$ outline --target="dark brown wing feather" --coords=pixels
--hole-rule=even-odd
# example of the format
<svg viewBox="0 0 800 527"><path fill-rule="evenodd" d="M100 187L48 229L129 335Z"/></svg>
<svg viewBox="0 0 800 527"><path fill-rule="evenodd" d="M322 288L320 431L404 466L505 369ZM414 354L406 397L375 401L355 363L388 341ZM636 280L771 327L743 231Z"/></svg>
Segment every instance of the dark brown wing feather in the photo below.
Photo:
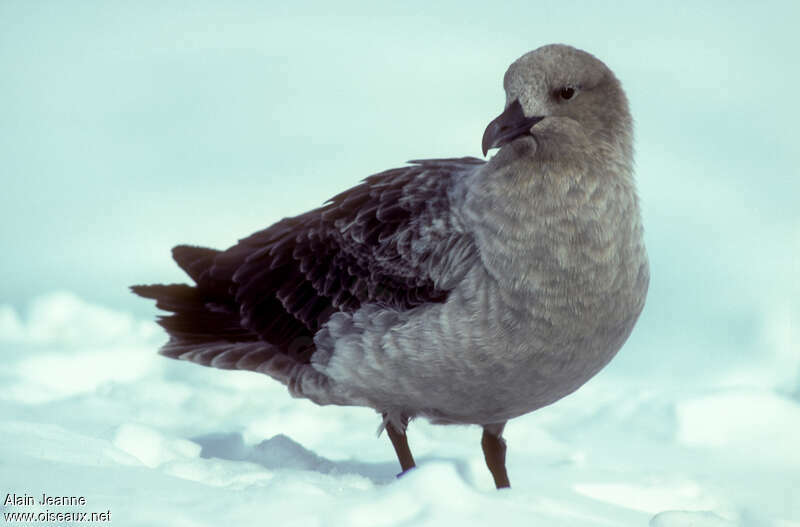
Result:
<svg viewBox="0 0 800 527"><path fill-rule="evenodd" d="M224 252L180 245L173 252L176 261L195 281L198 286L137 286L136 293L159 300L159 306L175 313L159 321L177 341L171 344L184 353L193 340L239 342L258 339L297 361L307 364L314 349L312 337L336 311L352 312L368 301L401 310L432 302L444 302L450 286L437 267L454 257L448 251L456 249L458 258L473 258L474 252L469 235L459 231L452 219L448 193L457 179L484 162L474 158L411 161L412 165L379 173L335 197L318 209L281 221L246 238ZM181 304L164 297L168 292L144 288L185 287L171 291L187 298ZM198 322L193 336L192 319Z"/></svg>

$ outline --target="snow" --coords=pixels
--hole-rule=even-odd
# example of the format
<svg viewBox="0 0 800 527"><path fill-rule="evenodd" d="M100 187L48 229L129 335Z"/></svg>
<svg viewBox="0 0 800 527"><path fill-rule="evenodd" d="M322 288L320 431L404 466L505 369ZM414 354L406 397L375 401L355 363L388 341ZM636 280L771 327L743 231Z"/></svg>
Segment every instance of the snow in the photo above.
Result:
<svg viewBox="0 0 800 527"><path fill-rule="evenodd" d="M772 353L777 359L753 365L751 376L741 361L714 373L715 383L674 385L650 382L645 371L637 377L604 372L576 393L547 408L510 422L506 430L511 490L496 491L482 458L479 427L437 427L422 421L412 422L408 436L419 467L398 479L399 467L387 437L374 437L380 416L363 408L320 407L290 397L282 386L259 374L215 370L165 359L154 352L165 337L154 323L86 302L68 292L40 296L23 312L0 304L0 380L5 388L0 393L0 489L15 494L85 496L86 507L2 506L2 511L111 511L112 525L209 526L223 524L302 526L501 525L588 526L648 525L652 527L800 526L800 405L795 395L796 357ZM779 349L796 349L796 334L783 330L764 340ZM790 371L769 370L768 365L781 365Z"/></svg>
<svg viewBox="0 0 800 527"><path fill-rule="evenodd" d="M724 527L736 525L734 523L709 512L696 512L674 511L668 511L657 515L650 521L650 527Z"/></svg>
<svg viewBox="0 0 800 527"><path fill-rule="evenodd" d="M728 452L740 451L744 455L752 445L769 444L770 448L759 456L759 461L794 466L800 469L800 407L794 400L772 393L750 390L731 390L696 398L678 405L678 440L688 445L712 447L725 447Z"/></svg>

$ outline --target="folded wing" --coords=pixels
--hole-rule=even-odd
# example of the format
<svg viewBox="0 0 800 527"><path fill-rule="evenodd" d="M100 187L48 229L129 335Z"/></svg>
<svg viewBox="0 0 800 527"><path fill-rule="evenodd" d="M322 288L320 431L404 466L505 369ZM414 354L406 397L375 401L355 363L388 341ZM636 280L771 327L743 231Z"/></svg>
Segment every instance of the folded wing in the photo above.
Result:
<svg viewBox="0 0 800 527"><path fill-rule="evenodd" d="M282 355L293 362L308 363L314 351L313 336L335 311L352 312L368 302L403 311L430 302L444 302L450 290L478 258L471 235L462 228L452 210L451 196L461 178L484 163L476 158L412 161L410 166L385 171L338 195L319 208L299 216L287 218L244 239L224 252L180 245L173 252L176 261L198 285L136 286L134 292L158 300L158 306L174 313L159 320L172 337L161 353L220 367L258 369L253 353L267 356Z"/></svg>

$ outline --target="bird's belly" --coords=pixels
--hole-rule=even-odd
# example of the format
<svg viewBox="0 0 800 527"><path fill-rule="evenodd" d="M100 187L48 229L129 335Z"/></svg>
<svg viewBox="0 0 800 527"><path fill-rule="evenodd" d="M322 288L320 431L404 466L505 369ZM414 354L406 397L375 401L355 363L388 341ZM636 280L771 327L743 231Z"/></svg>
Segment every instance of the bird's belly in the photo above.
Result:
<svg viewBox="0 0 800 527"><path fill-rule="evenodd" d="M439 380L448 388L437 401L439 408L431 408L430 416L441 421L476 422L476 416L480 416L479 424L504 421L550 404L576 390L604 367L614 356L629 336L641 307L633 306L616 316L610 316L603 307L585 306L577 309L565 298L561 306L551 298L549 306L535 298L526 302L507 294L488 277L477 284L475 302L461 302L462 307L442 306L443 312L449 309L470 311L448 319L469 321L451 329L456 338L448 342L451 346L441 351L453 365ZM619 304L626 301L611 293L606 296L606 305Z"/></svg>
<svg viewBox="0 0 800 527"><path fill-rule="evenodd" d="M414 415L424 415L438 422L485 424L504 421L549 404L577 389L611 360L629 334L639 310L612 324L591 325L584 321L593 314L584 312L570 314L568 309L547 309L533 300L523 301L508 294L484 271L478 268L469 274L460 287L453 290L445 303L428 305L400 313L371 306L341 324L349 333L340 333L327 363L318 367L347 392L355 404L364 404L382 411L396 411Z"/></svg>

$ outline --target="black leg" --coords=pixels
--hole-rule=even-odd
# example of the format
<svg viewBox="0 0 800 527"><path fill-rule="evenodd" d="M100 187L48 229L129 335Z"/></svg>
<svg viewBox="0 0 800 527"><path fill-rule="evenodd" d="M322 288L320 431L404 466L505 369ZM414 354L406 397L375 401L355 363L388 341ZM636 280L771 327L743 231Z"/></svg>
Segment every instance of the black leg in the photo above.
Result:
<svg viewBox="0 0 800 527"><path fill-rule="evenodd" d="M402 469L401 475L410 469L415 467L416 465L409 447L405 429L408 423L408 419L403 419L403 430L396 430L394 426L391 422L386 422L386 430L394 448Z"/></svg>
<svg viewBox="0 0 800 527"><path fill-rule="evenodd" d="M507 488L511 486L508 477L505 464L506 450L506 444L502 436L505 423L485 425L481 442L487 466L492 474L497 488Z"/></svg>

